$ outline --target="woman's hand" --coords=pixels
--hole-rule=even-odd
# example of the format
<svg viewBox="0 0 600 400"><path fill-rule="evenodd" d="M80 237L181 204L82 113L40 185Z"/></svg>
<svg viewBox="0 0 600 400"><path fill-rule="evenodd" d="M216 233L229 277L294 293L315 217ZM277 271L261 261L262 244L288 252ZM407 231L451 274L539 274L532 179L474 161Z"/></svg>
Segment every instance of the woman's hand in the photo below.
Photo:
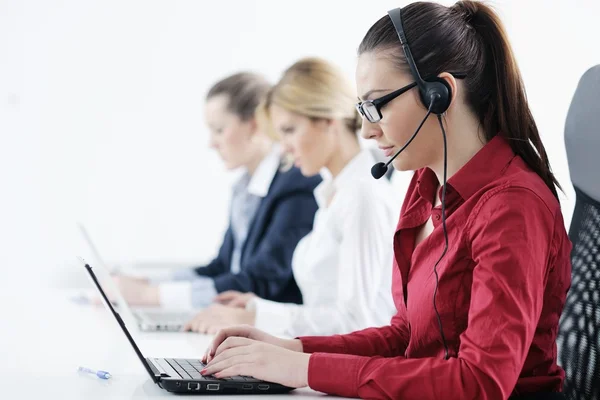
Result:
<svg viewBox="0 0 600 400"><path fill-rule="evenodd" d="M204 375L213 375L218 378L225 378L235 376L251 376L258 379L281 384L289 387L298 388L308 386L308 368L310 355L288 349L272 344L243 337L228 337L219 347L214 358L210 361L205 369L200 372Z"/></svg>
<svg viewBox="0 0 600 400"><path fill-rule="evenodd" d="M232 307L245 308L249 301L257 297L254 293L250 292L246 293L242 293L237 291L225 291L216 296L214 301L218 303Z"/></svg>
<svg viewBox="0 0 600 400"><path fill-rule="evenodd" d="M214 304L201 311L190 321L185 324L184 331L191 331L200 333L215 334L221 329L237 325L244 324L253 325L255 320L255 312L239 308L230 307L219 304Z"/></svg>
<svg viewBox="0 0 600 400"><path fill-rule="evenodd" d="M257 342L261 342L295 352L302 352L302 343L296 339L292 340L279 338L264 332L254 327L247 325L242 325L220 330L216 335L211 344L206 351L202 359L203 363L208 363L216 356L218 352L222 351L228 347L231 340L242 338L249 339Z"/></svg>

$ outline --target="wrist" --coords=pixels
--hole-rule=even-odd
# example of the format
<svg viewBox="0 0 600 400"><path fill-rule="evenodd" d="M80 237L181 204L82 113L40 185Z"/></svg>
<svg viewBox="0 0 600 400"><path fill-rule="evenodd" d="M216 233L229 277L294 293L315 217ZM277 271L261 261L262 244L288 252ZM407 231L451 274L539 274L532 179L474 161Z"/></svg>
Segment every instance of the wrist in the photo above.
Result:
<svg viewBox="0 0 600 400"><path fill-rule="evenodd" d="M298 369L300 373L299 380L299 387L305 387L309 386L308 381L309 369L310 359L311 355L302 353L303 354L299 354L301 361L300 368Z"/></svg>
<svg viewBox="0 0 600 400"><path fill-rule="evenodd" d="M243 323L251 326L255 326L256 318L256 311L254 310L243 310L242 313L244 317L243 318Z"/></svg>
<svg viewBox="0 0 600 400"><path fill-rule="evenodd" d="M303 347L302 342L298 339L289 339L288 341L287 339L284 347L292 351L303 353Z"/></svg>

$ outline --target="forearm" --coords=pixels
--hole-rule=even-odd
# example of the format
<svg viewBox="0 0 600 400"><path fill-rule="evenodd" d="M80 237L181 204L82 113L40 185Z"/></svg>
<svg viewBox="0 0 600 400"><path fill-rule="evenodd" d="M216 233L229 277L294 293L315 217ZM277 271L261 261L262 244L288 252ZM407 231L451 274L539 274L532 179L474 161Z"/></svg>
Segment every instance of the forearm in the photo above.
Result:
<svg viewBox="0 0 600 400"><path fill-rule="evenodd" d="M326 393L347 397L356 397L374 399L413 399L432 400L441 398L450 400L473 399L491 400L508 398L512 390L507 386L501 387L494 377L494 371L482 371L473 362L457 358L446 360L439 358L407 359L403 357L388 358L376 357L364 357L351 355L316 353L310 356L308 382L312 389Z"/></svg>
<svg viewBox="0 0 600 400"><path fill-rule="evenodd" d="M392 325L378 328L370 328L344 335L324 336L305 336L299 338L302 343L303 351L307 353L317 353L315 352L329 353L350 354L364 356L375 356L392 357L403 355L408 342L407 333L400 327Z"/></svg>

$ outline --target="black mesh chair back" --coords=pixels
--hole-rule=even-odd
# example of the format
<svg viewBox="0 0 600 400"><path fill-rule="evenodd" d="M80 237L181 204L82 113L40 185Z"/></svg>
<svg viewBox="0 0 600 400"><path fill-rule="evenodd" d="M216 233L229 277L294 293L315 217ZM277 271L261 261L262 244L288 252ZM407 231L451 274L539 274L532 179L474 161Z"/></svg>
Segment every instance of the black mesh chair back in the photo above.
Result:
<svg viewBox="0 0 600 400"><path fill-rule="evenodd" d="M600 65L587 71L581 79L569 109L565 131L565 139L571 179L576 193L576 204L569 232L569 236L573 244L572 257L572 281L560 323L557 343L559 364L565 369L566 377L563 393L568 400L600 400L600 226Z"/></svg>

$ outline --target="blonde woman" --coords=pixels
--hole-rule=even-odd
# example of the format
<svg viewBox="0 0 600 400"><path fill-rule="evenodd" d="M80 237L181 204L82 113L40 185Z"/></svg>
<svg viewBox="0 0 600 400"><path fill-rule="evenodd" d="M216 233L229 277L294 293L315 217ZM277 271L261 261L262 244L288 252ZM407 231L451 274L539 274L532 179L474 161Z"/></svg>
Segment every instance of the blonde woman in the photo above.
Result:
<svg viewBox="0 0 600 400"><path fill-rule="evenodd" d="M281 150L272 136L258 128L255 118L255 110L271 87L262 76L247 72L242 72L224 78L213 85L206 95L205 115L210 134L210 147L217 151L228 170L243 169L243 174L233 189L231 205L230 223L217 256L207 265L175 271L170 281L157 283L125 276L115 278L127 301L132 305L145 306L160 306L172 309L202 308L210 304L219 293L232 290L255 292L270 300L297 303L302 301L301 294L293 278L291 263L293 253L299 241L311 230L317 206L312 192L321 181L319 177L305 178L297 168L282 168Z"/></svg>
<svg viewBox="0 0 600 400"><path fill-rule="evenodd" d="M351 85L337 68L326 61L315 58L307 58L299 61L286 70L281 79L271 90L258 110L259 124L281 138L285 152L292 158L294 164L306 178L322 173L324 181L313 191L319 207L314 222L313 231L300 241L292 259L292 271L303 296L303 305L279 303L264 299L253 293L225 292L216 298L221 303L201 312L186 326L189 330L211 333L225 326L246 323L280 336L317 335L345 333L364 328L388 324L395 311L391 295L391 243L400 204L394 197L390 183L386 180L375 181L368 172L375 161L369 149L361 149L357 134L360 127L360 119L354 107L356 97Z"/></svg>

